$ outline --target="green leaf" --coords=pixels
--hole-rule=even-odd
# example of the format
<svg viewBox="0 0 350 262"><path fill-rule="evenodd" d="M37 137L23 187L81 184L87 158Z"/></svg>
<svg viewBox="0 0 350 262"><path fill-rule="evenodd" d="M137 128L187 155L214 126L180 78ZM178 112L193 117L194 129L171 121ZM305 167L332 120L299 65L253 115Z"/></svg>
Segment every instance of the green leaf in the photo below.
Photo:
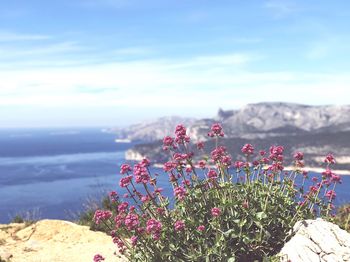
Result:
<svg viewBox="0 0 350 262"><path fill-rule="evenodd" d="M263 211L261 212L256 213L256 216L258 220L261 220L267 218L267 216Z"/></svg>

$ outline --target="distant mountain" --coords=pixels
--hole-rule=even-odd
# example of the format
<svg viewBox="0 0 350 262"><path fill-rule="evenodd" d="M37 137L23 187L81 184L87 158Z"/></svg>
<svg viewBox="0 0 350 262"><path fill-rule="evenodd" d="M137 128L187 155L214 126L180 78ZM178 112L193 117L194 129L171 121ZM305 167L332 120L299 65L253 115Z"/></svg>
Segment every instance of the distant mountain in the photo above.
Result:
<svg viewBox="0 0 350 262"><path fill-rule="evenodd" d="M251 143L256 145L258 149L266 149L273 144L285 145L287 154L291 154L296 150L303 150L309 158L309 166L315 166L323 155L332 152L341 157L341 163L338 163L338 168L350 170L350 105L338 106L313 106L290 103L265 103L249 104L238 110L224 110L220 109L216 117L198 120L190 118L170 117L164 117L152 122L136 125L116 131L119 138L126 138L132 140L146 141L148 143L136 145L134 149L127 151L127 158L137 160L145 156L151 157L154 161L159 162L164 161L161 150L161 139L166 135L173 135L175 126L180 123L186 126L191 137L195 140L208 140L207 133L213 123L220 122L223 126L225 134L225 140L232 155L238 155L241 147L245 143ZM286 160L291 160L289 155Z"/></svg>
<svg viewBox="0 0 350 262"><path fill-rule="evenodd" d="M190 126L194 124L197 120L193 118L187 118L175 116L171 116L169 117L162 117L155 120L133 125L126 128L112 128L108 130L108 132L115 133L118 139L125 139L133 141L154 141L163 139L166 135L173 135L174 133L175 126L180 123L184 124L186 126Z"/></svg>
<svg viewBox="0 0 350 262"><path fill-rule="evenodd" d="M171 117L163 117L154 121L133 125L127 128L113 130L119 139L123 139L147 141L155 141L161 139L166 135L173 135L175 126L180 123L189 128L189 134L196 140L206 140L208 131L213 122L218 122L222 123L226 136L230 138L236 137L243 138L261 138L273 136L279 136L295 134L314 133L334 133L344 131L350 131L350 105L342 106L312 106L290 103L282 103L278 102L270 103L266 103L249 104L238 110L224 110L220 109L216 117L197 120L193 118Z"/></svg>
<svg viewBox="0 0 350 262"><path fill-rule="evenodd" d="M350 105L342 106L312 106L289 103L259 103L255 104L249 104L239 110L224 111L220 110L216 120L223 123L224 127L228 127L226 132L228 136L239 137L243 134L250 133L260 133L265 132L276 133L297 133L302 131L311 132L319 132L326 131L336 132L350 130Z"/></svg>

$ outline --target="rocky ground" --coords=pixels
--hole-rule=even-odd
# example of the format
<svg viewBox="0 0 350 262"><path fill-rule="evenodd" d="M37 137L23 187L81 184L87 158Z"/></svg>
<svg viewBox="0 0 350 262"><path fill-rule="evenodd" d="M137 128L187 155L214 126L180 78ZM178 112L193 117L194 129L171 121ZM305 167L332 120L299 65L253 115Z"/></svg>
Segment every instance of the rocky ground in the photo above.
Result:
<svg viewBox="0 0 350 262"><path fill-rule="evenodd" d="M114 254L116 252L116 248L110 237L103 233L90 231L88 227L84 226L80 226L67 221L53 220L41 220L34 224L30 225L15 223L4 225L0 225L0 256L3 260L13 262L45 262L49 261L62 262L66 262L93 261L93 256L98 253L102 254L106 258L105 262L112 261L126 261L126 259L120 258Z"/></svg>

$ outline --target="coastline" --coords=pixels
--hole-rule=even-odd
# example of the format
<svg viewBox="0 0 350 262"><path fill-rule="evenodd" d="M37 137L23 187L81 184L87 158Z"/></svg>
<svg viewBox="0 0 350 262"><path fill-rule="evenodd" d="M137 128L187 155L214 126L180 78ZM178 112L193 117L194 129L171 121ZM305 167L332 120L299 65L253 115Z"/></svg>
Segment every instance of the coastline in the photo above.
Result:
<svg viewBox="0 0 350 262"><path fill-rule="evenodd" d="M325 171L325 169L320 167L311 167L307 166L303 168L303 170L308 171L319 173L321 173ZM340 170L333 170L332 168L332 172L333 172L338 175L349 176L350 176L350 170L344 170L346 169ZM151 165L156 168L163 168L163 164L159 163L155 163L155 164ZM289 171L294 169L294 167L292 166L287 166L283 169ZM215 166L211 166L209 167L213 167Z"/></svg>

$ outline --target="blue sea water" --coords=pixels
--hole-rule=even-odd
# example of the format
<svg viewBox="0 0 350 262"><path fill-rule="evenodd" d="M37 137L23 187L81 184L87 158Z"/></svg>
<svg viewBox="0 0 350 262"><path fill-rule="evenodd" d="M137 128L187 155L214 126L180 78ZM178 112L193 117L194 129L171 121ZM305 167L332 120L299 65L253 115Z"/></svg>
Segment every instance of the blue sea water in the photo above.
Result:
<svg viewBox="0 0 350 262"><path fill-rule="evenodd" d="M24 214L28 211L38 218L67 219L73 219L72 214L82 210L88 199L93 198L97 199L113 189L121 193L123 192L117 187L120 178L119 171L120 165L125 162L125 151L134 145L129 143L115 143L115 135L103 132L99 129L64 129L0 129L0 223L7 223L17 214ZM337 193L336 204L342 204L350 201L350 176L342 176L343 184L337 186ZM172 194L167 175L162 173L160 169L152 168L152 173L159 173L158 180L158 186L163 187L167 196Z"/></svg>
<svg viewBox="0 0 350 262"><path fill-rule="evenodd" d="M36 216L43 218L72 219L71 214L82 209L88 198L98 198L107 191L115 190L118 183L118 175L119 167L124 161L124 154L126 149L130 148L132 144L114 142L115 138L113 134L104 133L99 129L82 129L76 130L54 129L20 130L2 129L0 133L0 223L8 223L12 217L19 213L24 214L28 211Z"/></svg>

